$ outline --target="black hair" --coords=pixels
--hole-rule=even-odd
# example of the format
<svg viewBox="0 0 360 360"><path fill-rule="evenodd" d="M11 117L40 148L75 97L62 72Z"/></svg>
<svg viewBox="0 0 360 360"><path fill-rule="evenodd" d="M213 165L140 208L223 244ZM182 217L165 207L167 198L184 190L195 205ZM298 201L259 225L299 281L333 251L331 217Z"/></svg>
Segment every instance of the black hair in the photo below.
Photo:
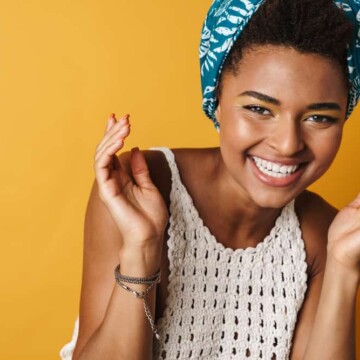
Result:
<svg viewBox="0 0 360 360"><path fill-rule="evenodd" d="M320 55L333 61L340 66L346 80L346 84L349 88L348 77L347 56L346 52L347 46L351 41L354 34L354 27L343 11L336 6L333 0L265 0L249 21L240 36L235 42L224 63L216 91L216 97L219 98L221 91L222 76L227 73L237 74L244 51L260 46L272 45L292 48L302 53L311 53Z"/></svg>

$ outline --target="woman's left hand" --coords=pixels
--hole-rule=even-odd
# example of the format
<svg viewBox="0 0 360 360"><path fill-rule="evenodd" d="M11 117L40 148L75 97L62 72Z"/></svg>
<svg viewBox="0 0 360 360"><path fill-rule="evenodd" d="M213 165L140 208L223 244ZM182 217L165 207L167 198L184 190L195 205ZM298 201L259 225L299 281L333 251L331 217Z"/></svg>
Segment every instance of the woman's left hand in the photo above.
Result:
<svg viewBox="0 0 360 360"><path fill-rule="evenodd" d="M334 219L329 229L328 236L328 246L327 244L328 255L330 255L343 266L352 271L354 271L360 274L360 193L354 201L353 201L341 210Z"/></svg>

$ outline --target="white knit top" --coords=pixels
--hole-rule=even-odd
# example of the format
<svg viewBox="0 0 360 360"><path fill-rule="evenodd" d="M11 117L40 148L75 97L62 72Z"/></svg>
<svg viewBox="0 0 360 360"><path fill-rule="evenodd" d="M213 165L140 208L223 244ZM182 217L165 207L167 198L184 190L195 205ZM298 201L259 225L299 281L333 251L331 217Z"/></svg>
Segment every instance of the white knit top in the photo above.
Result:
<svg viewBox="0 0 360 360"><path fill-rule="evenodd" d="M154 340L153 360L198 359L248 359L281 360L289 358L297 315L302 305L307 288L306 255L298 219L294 210L294 200L284 207L269 235L255 247L232 250L219 243L202 221L191 197L182 183L173 153L168 147L150 148L164 152L172 172L172 186L170 196L170 209L168 249L170 268L168 295L163 316L156 323L161 337L160 341ZM78 327L78 318L75 324L72 341L61 349L60 355L63 360L70 360L76 343Z"/></svg>
<svg viewBox="0 0 360 360"><path fill-rule="evenodd" d="M305 251L298 220L294 210L294 201L288 204L282 211L269 235L254 248L232 250L219 243L204 224L198 213L188 192L182 183L172 150L165 148L157 148L163 151L169 163L172 173L172 181L169 228L168 253L170 269L168 292L164 314L157 324L161 337L161 342L154 341L154 359L270 359L287 359L290 352L293 332L296 322L297 314L302 305L307 286L307 267Z"/></svg>

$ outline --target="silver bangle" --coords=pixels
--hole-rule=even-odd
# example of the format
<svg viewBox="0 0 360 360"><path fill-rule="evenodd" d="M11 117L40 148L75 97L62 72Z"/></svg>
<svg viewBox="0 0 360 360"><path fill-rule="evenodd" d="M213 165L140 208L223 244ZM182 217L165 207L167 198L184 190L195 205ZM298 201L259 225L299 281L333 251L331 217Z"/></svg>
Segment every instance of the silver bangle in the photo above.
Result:
<svg viewBox="0 0 360 360"><path fill-rule="evenodd" d="M127 276L120 274L120 264L118 264L114 271L115 275L115 278L120 281L129 283L138 284L143 284L150 285L160 277L160 269L155 273L152 275L148 277L133 277Z"/></svg>
<svg viewBox="0 0 360 360"><path fill-rule="evenodd" d="M151 315L151 312L147 303L146 297L155 284L159 283L161 279L161 274L160 269L154 274L148 277L133 277L125 276L120 273L120 263L114 270L115 279L119 286L128 291L132 293L135 297L143 300L145 314L149 321L152 330L155 335L156 339L160 340L160 336L155 326L154 321ZM142 284L149 285L147 289L142 292L137 291L131 288L124 284L124 282L136 284Z"/></svg>

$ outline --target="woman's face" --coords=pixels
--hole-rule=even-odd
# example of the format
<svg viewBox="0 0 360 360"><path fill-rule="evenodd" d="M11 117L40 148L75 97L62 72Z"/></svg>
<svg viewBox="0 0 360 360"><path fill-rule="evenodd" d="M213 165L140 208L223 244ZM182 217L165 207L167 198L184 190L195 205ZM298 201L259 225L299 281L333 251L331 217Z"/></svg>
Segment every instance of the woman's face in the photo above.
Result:
<svg viewBox="0 0 360 360"><path fill-rule="evenodd" d="M246 51L241 61L238 75L226 74L223 79L221 94L216 112L217 119L220 124L220 147L223 160L228 173L248 198L263 207L279 208L285 205L321 176L329 168L340 146L347 104L347 91L343 75L339 67L330 60L315 54L302 54L291 48L268 46Z"/></svg>

